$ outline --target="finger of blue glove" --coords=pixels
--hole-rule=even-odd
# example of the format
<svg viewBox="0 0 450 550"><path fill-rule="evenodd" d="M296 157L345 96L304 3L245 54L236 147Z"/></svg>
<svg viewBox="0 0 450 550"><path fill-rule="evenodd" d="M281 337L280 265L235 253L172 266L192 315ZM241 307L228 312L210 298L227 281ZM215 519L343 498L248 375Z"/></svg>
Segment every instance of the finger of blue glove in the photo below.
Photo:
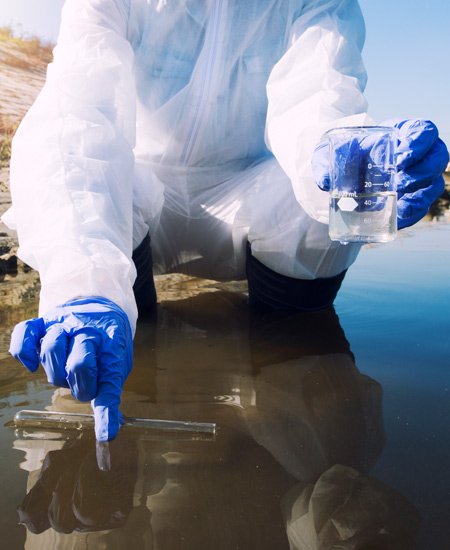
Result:
<svg viewBox="0 0 450 550"><path fill-rule="evenodd" d="M325 141L321 141L316 147L312 157L311 164L315 180L319 188L325 191L329 191L330 187L330 170L329 147L328 143Z"/></svg>
<svg viewBox="0 0 450 550"><path fill-rule="evenodd" d="M94 414L96 439L102 442L111 440L115 438L123 421L122 416L119 410L120 400L124 379L121 373L119 364L109 366L103 369L100 365L99 376L98 394L95 399L91 402Z"/></svg>
<svg viewBox="0 0 450 550"><path fill-rule="evenodd" d="M74 334L71 338L68 357L66 365L67 379L70 388L75 398L81 401L90 401L97 395L98 387L98 375L97 354L100 347L100 335L86 327Z"/></svg>
<svg viewBox="0 0 450 550"><path fill-rule="evenodd" d="M399 197L397 205L397 221L398 229L402 229L409 226L413 225L426 215L432 203L443 193L445 186L444 178L441 176L434 180L431 184L412 193L406 193Z"/></svg>
<svg viewBox="0 0 450 550"><path fill-rule="evenodd" d="M39 362L40 342L45 334L45 325L42 318L37 318L24 321L16 325L12 332L9 351L12 356L23 364L29 371L34 372L39 368Z"/></svg>
<svg viewBox="0 0 450 550"><path fill-rule="evenodd" d="M397 185L397 190L401 192L406 192L411 193L423 187L427 187L432 181L437 179L442 174L446 167L449 159L447 148L443 141L438 139L423 159L405 170L398 171L396 175Z"/></svg>
<svg viewBox="0 0 450 550"><path fill-rule="evenodd" d="M421 119L415 119L411 120L405 120L394 124L398 129L398 133L399 143L396 149L396 160L397 168L401 170L410 167L423 158L433 146L438 139L438 130L434 123L430 121Z"/></svg>
<svg viewBox="0 0 450 550"><path fill-rule="evenodd" d="M63 387L69 387L66 377L66 371L65 367L67 362L69 343L69 336L59 324L55 324L50 326L41 342L41 348L40 359L47 376L48 382L56 386Z"/></svg>

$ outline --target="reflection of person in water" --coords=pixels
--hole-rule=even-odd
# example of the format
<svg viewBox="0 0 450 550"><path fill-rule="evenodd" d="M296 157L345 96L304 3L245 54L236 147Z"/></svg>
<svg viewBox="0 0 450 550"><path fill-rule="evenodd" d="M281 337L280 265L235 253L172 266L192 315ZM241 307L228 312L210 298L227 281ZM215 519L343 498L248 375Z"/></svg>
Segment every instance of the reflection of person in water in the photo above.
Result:
<svg viewBox="0 0 450 550"><path fill-rule="evenodd" d="M133 549L146 548L142 541L151 529L150 520L151 514L142 501L135 505L133 496L137 475L137 449L135 440L129 439L113 443L104 449L108 457L109 468L105 470L98 467L102 447L93 443L92 437L82 437L65 443L62 448L49 451L46 455L36 481L18 508L20 522L26 526L30 533L37 535L47 531L45 539L46 548L54 548L57 541L63 540L58 534L102 532L97 536L89 536L90 547L95 547L95 543L107 543L109 530L115 530L114 538L126 544L132 544ZM28 541L34 549L38 539L31 535ZM79 540L89 538L81 536Z"/></svg>
<svg viewBox="0 0 450 550"><path fill-rule="evenodd" d="M417 516L405 499L380 482L367 476L382 450L384 439L381 414L381 390L378 383L359 372L333 308L310 314L245 316L240 296L222 291L165 303L154 328L156 343L146 341L147 329L136 337L136 366L124 396L127 413L136 416L195 417L203 417L218 421L220 428L216 441L186 441L171 439L149 442L137 441L139 453L120 436L111 449L111 472L95 472L94 440L67 445L60 452L47 455L38 480L20 507L21 519L34 531L50 526L55 530L108 530L111 541L127 536L125 530L133 520L139 523L132 528L135 535L145 533L146 548L241 548L309 550L326 550L337 544L347 550L369 548L412 548ZM155 373L147 396L139 379L149 379L148 353L152 347ZM75 463L65 469L65 460ZM212 319L210 311L221 312Z"/></svg>

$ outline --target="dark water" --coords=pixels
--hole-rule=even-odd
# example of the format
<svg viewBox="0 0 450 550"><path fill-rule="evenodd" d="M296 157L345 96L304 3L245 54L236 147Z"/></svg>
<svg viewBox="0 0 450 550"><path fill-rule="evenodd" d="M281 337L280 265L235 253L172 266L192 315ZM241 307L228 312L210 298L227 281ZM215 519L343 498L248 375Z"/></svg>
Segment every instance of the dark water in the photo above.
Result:
<svg viewBox="0 0 450 550"><path fill-rule="evenodd" d="M6 356L7 337L15 322L35 312L31 303L27 311L2 311L0 379L1 515L2 548L59 549L270 549L324 550L329 549L450 549L449 517L450 506L450 224L435 224L404 233L396 242L364 250L346 278L334 311L291 316L251 316L238 286L213 286L193 281L162 281L160 296L162 300L157 319L140 324L136 337L135 366L123 393L123 413L134 416L218 422L219 430L214 439L123 431L108 449L98 449L91 434L19 433L2 425L19 409L89 410L47 385L43 376L29 376ZM109 455L110 471L98 469L98 454Z"/></svg>

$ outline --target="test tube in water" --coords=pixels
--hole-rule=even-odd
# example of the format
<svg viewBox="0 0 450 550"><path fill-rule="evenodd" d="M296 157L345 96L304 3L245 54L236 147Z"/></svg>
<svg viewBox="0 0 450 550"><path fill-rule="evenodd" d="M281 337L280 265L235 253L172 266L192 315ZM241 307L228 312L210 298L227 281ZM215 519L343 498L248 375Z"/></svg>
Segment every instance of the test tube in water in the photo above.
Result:
<svg viewBox="0 0 450 550"><path fill-rule="evenodd" d="M13 423L15 428L35 428L61 430L82 430L94 428L94 414L71 413L47 411L21 410L15 414ZM156 430L165 431L189 432L215 434L216 430L216 424L203 422L183 421L152 419L128 417L123 417L124 422L123 426L127 427Z"/></svg>

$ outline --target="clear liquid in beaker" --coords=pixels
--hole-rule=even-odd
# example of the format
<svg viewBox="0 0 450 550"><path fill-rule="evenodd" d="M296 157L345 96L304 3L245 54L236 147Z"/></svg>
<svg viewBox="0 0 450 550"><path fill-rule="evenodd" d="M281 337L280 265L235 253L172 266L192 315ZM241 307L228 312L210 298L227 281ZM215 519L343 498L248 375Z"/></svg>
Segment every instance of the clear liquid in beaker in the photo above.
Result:
<svg viewBox="0 0 450 550"><path fill-rule="evenodd" d="M395 192L372 193L359 194L334 192L330 194L330 208L329 231L331 240L339 241L344 243L351 242L359 242L363 243L374 242L382 243L391 241L396 237L397 229L397 198Z"/></svg>

